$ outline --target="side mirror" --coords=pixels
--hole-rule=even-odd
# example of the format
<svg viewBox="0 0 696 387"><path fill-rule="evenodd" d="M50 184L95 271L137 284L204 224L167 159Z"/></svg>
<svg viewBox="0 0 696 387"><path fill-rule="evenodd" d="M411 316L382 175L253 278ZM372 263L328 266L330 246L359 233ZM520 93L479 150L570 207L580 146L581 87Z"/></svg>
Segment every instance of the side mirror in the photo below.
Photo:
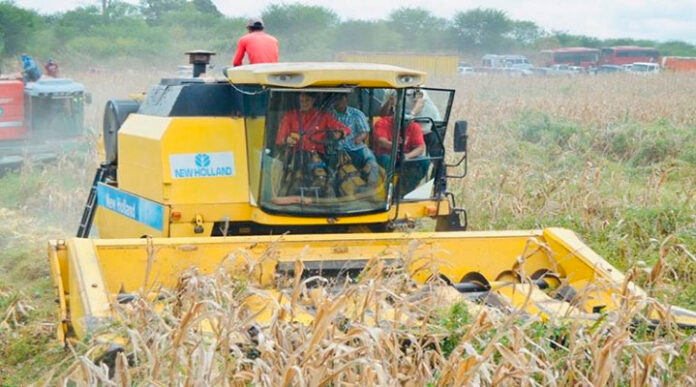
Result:
<svg viewBox="0 0 696 387"><path fill-rule="evenodd" d="M90 104L92 103L92 94L88 92L89 93L85 93L84 96L85 103L89 105Z"/></svg>
<svg viewBox="0 0 696 387"><path fill-rule="evenodd" d="M455 122L454 135L454 141L453 148L455 152L467 152L468 132L468 125L467 121L460 120Z"/></svg>

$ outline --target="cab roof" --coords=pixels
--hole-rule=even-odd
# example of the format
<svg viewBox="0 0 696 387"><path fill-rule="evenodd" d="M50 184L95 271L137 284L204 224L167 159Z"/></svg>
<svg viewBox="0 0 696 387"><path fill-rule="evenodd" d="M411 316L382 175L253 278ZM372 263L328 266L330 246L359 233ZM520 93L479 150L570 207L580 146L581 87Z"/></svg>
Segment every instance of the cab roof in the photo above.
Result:
<svg viewBox="0 0 696 387"><path fill-rule="evenodd" d="M66 78L42 78L38 80L39 81L27 83L25 87L26 92L31 96L45 96L57 94L75 94L84 92L85 89L83 85Z"/></svg>
<svg viewBox="0 0 696 387"><path fill-rule="evenodd" d="M294 88L317 87L334 87L344 85L353 85L361 87L384 87L403 88L423 85L427 74L423 72L390 65L365 63L321 62L294 62L292 63L280 63L248 65L225 69L224 73L229 81L234 84L257 84L261 85Z"/></svg>

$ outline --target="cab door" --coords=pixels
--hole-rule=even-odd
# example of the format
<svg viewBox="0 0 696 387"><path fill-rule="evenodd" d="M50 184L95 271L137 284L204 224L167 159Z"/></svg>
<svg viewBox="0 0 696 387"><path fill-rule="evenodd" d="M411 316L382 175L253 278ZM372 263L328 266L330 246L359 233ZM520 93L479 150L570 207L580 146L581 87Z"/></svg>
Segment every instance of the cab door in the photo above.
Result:
<svg viewBox="0 0 696 387"><path fill-rule="evenodd" d="M445 152L445 141L455 91L451 89L425 88L412 88L406 90L403 96L402 140L399 158L401 160L399 172L400 179L395 197L401 202L428 200L441 197L444 193L446 188ZM423 151L418 155L414 156L413 151L420 143L424 147ZM420 130L418 134L415 125Z"/></svg>

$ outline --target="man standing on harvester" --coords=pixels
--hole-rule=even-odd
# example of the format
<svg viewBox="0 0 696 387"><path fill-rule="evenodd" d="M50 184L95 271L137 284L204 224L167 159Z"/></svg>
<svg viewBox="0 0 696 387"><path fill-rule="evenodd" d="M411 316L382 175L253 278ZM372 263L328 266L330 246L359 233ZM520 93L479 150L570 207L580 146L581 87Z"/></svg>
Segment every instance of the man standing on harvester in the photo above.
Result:
<svg viewBox="0 0 696 387"><path fill-rule="evenodd" d="M264 32L264 22L259 18L250 18L247 22L247 28L248 34L244 35L238 40L237 49L233 61L233 66L242 66L245 53L248 58L249 64L268 63L274 63L278 62L278 42L276 38L271 35Z"/></svg>

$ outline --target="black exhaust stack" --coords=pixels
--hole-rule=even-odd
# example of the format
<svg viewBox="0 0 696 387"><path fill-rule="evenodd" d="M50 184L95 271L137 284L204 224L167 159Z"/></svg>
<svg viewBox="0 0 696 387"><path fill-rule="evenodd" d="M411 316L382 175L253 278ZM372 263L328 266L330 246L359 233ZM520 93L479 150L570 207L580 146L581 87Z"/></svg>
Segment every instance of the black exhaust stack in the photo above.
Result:
<svg viewBox="0 0 696 387"><path fill-rule="evenodd" d="M206 72L207 65L210 63L211 56L216 55L216 53L214 52L203 50L195 50L184 53L189 56L189 64L193 64L193 77L198 78L201 74Z"/></svg>

